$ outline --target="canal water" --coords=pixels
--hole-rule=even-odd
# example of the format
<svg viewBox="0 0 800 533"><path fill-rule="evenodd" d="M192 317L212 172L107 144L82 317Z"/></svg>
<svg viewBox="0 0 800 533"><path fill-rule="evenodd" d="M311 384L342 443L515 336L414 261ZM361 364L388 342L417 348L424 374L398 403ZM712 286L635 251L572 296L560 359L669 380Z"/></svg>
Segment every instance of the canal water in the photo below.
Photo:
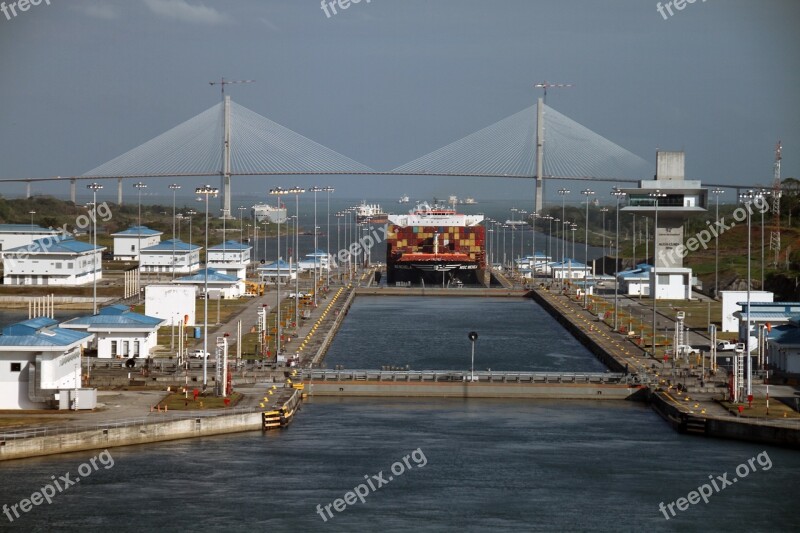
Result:
<svg viewBox="0 0 800 533"><path fill-rule="evenodd" d="M323 362L328 368L373 369L390 366L422 370L470 370L471 348L468 333L473 330L478 333L475 349L475 370L506 370L536 372L602 372L607 369L590 352L565 330L542 308L532 300L519 298L451 297L449 298L413 297L357 297Z"/></svg>
<svg viewBox="0 0 800 533"><path fill-rule="evenodd" d="M800 453L754 444L677 435L647 406L628 402L406 399L312 399L304 404L290 429L266 434L258 432L114 449L95 461L99 468L12 522L0 514L0 530L35 531L266 531L476 531L796 531L795 490L800 470ZM533 304L515 300L475 299L358 298L330 360L349 365L407 362L416 368L466 368L469 328L480 332L475 358L491 368L518 368L585 371L597 368L593 358ZM12 506L68 473L72 480L90 470L89 462L98 452L81 453L0 463L0 505ZM682 510L674 504L711 480L738 480L718 492ZM491 349L493 334L497 345L507 346L513 355L504 359ZM658 506L662 502L676 512L668 521ZM398 335L407 346L400 351L391 335ZM363 502L347 493L354 490L364 493Z"/></svg>

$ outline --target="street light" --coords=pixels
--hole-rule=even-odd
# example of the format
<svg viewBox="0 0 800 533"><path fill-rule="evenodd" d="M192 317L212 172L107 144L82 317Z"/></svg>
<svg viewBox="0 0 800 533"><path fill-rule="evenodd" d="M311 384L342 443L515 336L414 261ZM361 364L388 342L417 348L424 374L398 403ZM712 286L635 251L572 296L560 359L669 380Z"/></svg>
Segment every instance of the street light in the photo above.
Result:
<svg viewBox="0 0 800 533"><path fill-rule="evenodd" d="M585 252L584 261L587 268L588 268L588 231L589 211L590 197L596 193L592 190L587 188L580 193L587 197L586 198L585 233ZM586 270L584 270L584 309L588 308L588 285L586 275Z"/></svg>
<svg viewBox="0 0 800 533"><path fill-rule="evenodd" d="M297 187L294 187L287 190L287 193L295 195L296 202L295 225L295 327L299 327L299 194L305 193L305 189Z"/></svg>
<svg viewBox="0 0 800 533"><path fill-rule="evenodd" d="M760 290L763 291L764 289L765 261L764 224L764 218L765 210L759 207L761 214L760 235L761 233L761 279ZM757 203L763 205L765 198L770 192L764 189L760 189L755 195L754 198L759 201Z"/></svg>
<svg viewBox="0 0 800 533"><path fill-rule="evenodd" d="M207 374L208 352L208 261L208 251L209 197L213 196L216 198L219 192L217 188L211 187L209 184L204 186L196 188L195 194L204 196L205 206L205 248L206 258L204 266L204 321L203 344L203 390L207 390ZM191 244L190 246L190 254L191 252Z"/></svg>
<svg viewBox="0 0 800 533"><path fill-rule="evenodd" d="M512 277L514 273L515 258L514 260L515 249L514 244L515 220L515 215L518 210L515 206L510 209L511 215L511 223L510 227L511 233L511 258L512 262L511 265Z"/></svg>
<svg viewBox="0 0 800 533"><path fill-rule="evenodd" d="M600 211L602 215L602 253L603 257L602 266L602 274L605 275L605 269L606 247L606 232L605 219L606 213L610 210L606 207L601 207Z"/></svg>
<svg viewBox="0 0 800 533"><path fill-rule="evenodd" d="M471 342L471 369L470 382L474 382L474 361L475 343L478 338L477 332L473 331L468 333L468 337Z"/></svg>
<svg viewBox="0 0 800 533"><path fill-rule="evenodd" d="M750 204L757 195L753 190L749 190L739 195L740 200L746 204L747 220L748 227L747 232L748 237L747 258L747 302L745 337L745 355L747 359L747 379L746 394L749 396L752 392L751 384L752 372L752 361L750 353L750 331L751 283L751 219Z"/></svg>
<svg viewBox="0 0 800 533"><path fill-rule="evenodd" d="M719 288L719 240L719 234L715 230L715 276L714 299L718 298ZM710 192L716 196L716 207L715 220L719 221L719 196L725 192L719 188L715 188Z"/></svg>
<svg viewBox="0 0 800 533"><path fill-rule="evenodd" d="M277 316L276 339L276 361L279 354L280 354L281 338L281 319L280 274L280 217L278 217L277 222L278 226L277 231L277 260L276 258L277 276L276 284L277 292ZM278 187L270 190L268 194L277 196L278 200L278 208L280 208L281 202L280 197L285 194L288 194L288 190ZM291 278L291 269L289 272L289 278ZM266 243L265 245L265 254L266 252Z"/></svg>
<svg viewBox="0 0 800 533"><path fill-rule="evenodd" d="M654 192L648 195L653 198L655 210L654 221L654 255L652 271L653 275L653 284L652 295L653 299L652 332L652 356L656 358L656 327L657 305L657 292L658 282L657 273L658 251L658 209L659 199L667 196L667 193L661 193L658 189Z"/></svg>
<svg viewBox="0 0 800 533"><path fill-rule="evenodd" d="M186 212L185 216L187 216L189 221L189 240L190 248L191 250L192 240L192 226L193 216L197 214L197 213L194 209L190 209Z"/></svg>
<svg viewBox="0 0 800 533"><path fill-rule="evenodd" d="M326 192L326 188L314 186L309 189L309 192L314 193L314 276L313 301L315 309L318 305L317 300L317 263L318 259L317 252L318 242L317 219L317 192Z"/></svg>
<svg viewBox="0 0 800 533"><path fill-rule="evenodd" d="M243 235L243 214L244 212L247 208L243 206L239 206L238 209L240 213L240 243L244 244Z"/></svg>
<svg viewBox="0 0 800 533"><path fill-rule="evenodd" d="M615 267L615 282L614 305L614 331L618 331L618 306L619 280L618 282L620 260L619 255L619 224L620 200L626 196L625 192L616 188L611 193L616 199L616 235L615 246L616 250Z"/></svg>
<svg viewBox="0 0 800 533"><path fill-rule="evenodd" d="M141 244L141 191L148 186L141 181L133 184L133 187L137 189L138 202L137 237L137 257L139 264L137 271L137 300L141 303L141 271L142 267Z"/></svg>
<svg viewBox="0 0 800 533"><path fill-rule="evenodd" d="M337 221L337 250L341 250L340 226L340 222L341 218L345 217L347 213L340 211L335 214ZM341 267L337 262L337 280L341 285ZM342 257L337 252L337 257Z"/></svg>
<svg viewBox="0 0 800 533"><path fill-rule="evenodd" d="M325 192L327 192L327 209L326 232L326 269L327 285L330 285L330 266L331 261L330 250L330 194L336 190L332 187L329 186L324 188Z"/></svg>
<svg viewBox="0 0 800 533"><path fill-rule="evenodd" d="M169 189L172 190L173 196L173 211L172 246L172 277L174 281L175 275L175 257L176 249L175 251L176 228L176 193L181 187L180 185L172 183L174 184L169 185Z"/></svg>
<svg viewBox="0 0 800 533"><path fill-rule="evenodd" d="M31 226L34 226L34 216L36 213L35 209L28 212L31 216ZM89 187L88 185L87 187Z"/></svg>
<svg viewBox="0 0 800 533"><path fill-rule="evenodd" d="M96 224L97 214L97 208L96 197L97 191L103 188L103 185L96 183L87 185L87 189L91 190L93 195L93 203L94 215L92 216L93 226L93 305L93 314L97 314L98 311L97 306L97 228Z"/></svg>
<svg viewBox="0 0 800 533"><path fill-rule="evenodd" d="M561 220L565 220L565 201L566 195L570 194L571 191L563 187L556 192L562 197L562 213ZM565 259L564 244L565 246L564 238L566 233L562 232L562 255L561 253L562 266Z"/></svg>

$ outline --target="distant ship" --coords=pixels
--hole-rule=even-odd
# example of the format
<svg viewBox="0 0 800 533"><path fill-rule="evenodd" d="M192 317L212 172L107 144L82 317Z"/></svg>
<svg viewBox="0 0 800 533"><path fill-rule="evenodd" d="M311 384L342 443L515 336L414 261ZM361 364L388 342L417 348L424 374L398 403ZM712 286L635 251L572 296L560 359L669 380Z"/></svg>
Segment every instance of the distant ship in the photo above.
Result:
<svg viewBox="0 0 800 533"><path fill-rule="evenodd" d="M265 204L257 204L252 207L253 218L258 222L266 221L270 223L281 224L286 222L287 218L287 210L285 206L278 207L273 205Z"/></svg>
<svg viewBox="0 0 800 533"><path fill-rule="evenodd" d="M403 197L402 195L398 201L398 203L402 204L409 203L410 200L408 195L404 195Z"/></svg>
<svg viewBox="0 0 800 533"><path fill-rule="evenodd" d="M461 202L464 204L469 205L473 205L477 204L476 200L475 199L471 197L467 197Z"/></svg>
<svg viewBox="0 0 800 533"><path fill-rule="evenodd" d="M387 248L387 282L420 283L438 286L480 285L485 283L486 262L485 249L485 229L481 223L484 219L484 215L464 215L446 207L422 203L405 215L388 215Z"/></svg>
<svg viewBox="0 0 800 533"><path fill-rule="evenodd" d="M369 223L374 224L383 224L387 222L387 214L384 212L379 204L368 204L365 202L361 202L363 203L356 207L356 224L363 224Z"/></svg>

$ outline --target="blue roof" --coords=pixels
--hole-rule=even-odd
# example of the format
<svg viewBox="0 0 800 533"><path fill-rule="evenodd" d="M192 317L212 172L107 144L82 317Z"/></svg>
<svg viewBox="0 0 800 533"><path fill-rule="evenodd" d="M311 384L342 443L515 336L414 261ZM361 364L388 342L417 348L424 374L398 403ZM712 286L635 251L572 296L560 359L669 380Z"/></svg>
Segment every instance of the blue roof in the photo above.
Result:
<svg viewBox="0 0 800 533"><path fill-rule="evenodd" d="M146 226L132 226L127 229L113 234L111 236L150 236L161 235L164 233L150 228Z"/></svg>
<svg viewBox="0 0 800 533"><path fill-rule="evenodd" d="M318 249L313 252L306 254L305 257L327 257L328 254L324 251Z"/></svg>
<svg viewBox="0 0 800 533"><path fill-rule="evenodd" d="M625 279L649 279L649 274L652 269L652 265L643 264L639 264L635 269L627 270L619 273L619 277Z"/></svg>
<svg viewBox="0 0 800 533"><path fill-rule="evenodd" d="M795 326L785 325L780 325L782 326L773 327L771 331L768 335L768 341L786 345L796 344L800 344L800 329Z"/></svg>
<svg viewBox="0 0 800 533"><path fill-rule="evenodd" d="M98 314L75 318L64 323L65 326L104 326L127 327L156 327L165 321L162 319L132 312L127 306L117 304L100 309Z"/></svg>
<svg viewBox="0 0 800 533"><path fill-rule="evenodd" d="M563 262L561 261L555 262L550 264L552 268L566 268L564 269L573 268L586 268L588 266L574 259L566 258Z"/></svg>
<svg viewBox="0 0 800 533"><path fill-rule="evenodd" d="M7 253L20 253L31 254L46 253L69 254L78 254L88 252L95 250L104 250L107 248L100 246L95 247L93 244L75 240L72 236L63 236L55 235L52 237L47 237L35 240L29 245L21 246L4 251Z"/></svg>
<svg viewBox="0 0 800 533"><path fill-rule="evenodd" d="M281 260L277 261L264 265L258 267L258 270L278 270L279 267L282 270L290 270L290 266L293 270L297 265L291 265L285 261L281 259Z"/></svg>
<svg viewBox="0 0 800 533"><path fill-rule="evenodd" d="M191 275L179 278L175 281L188 282L205 282L206 278L206 271L209 282L237 282L239 281L238 277L221 273L214 269L209 268L207 269L202 269Z"/></svg>
<svg viewBox="0 0 800 533"><path fill-rule="evenodd" d="M49 228L45 228L38 225L24 224L0 224L0 233L45 233L49 234L58 233L60 230Z"/></svg>
<svg viewBox="0 0 800 533"><path fill-rule="evenodd" d="M167 252L178 251L187 252L202 248L200 246L186 243L178 239L169 239L158 244L141 249L144 252L154 252L163 251Z"/></svg>
<svg viewBox="0 0 800 533"><path fill-rule="evenodd" d="M37 346L46 347L51 346L56 347L67 346L83 340L92 335L91 334L54 327L58 322L45 316L13 324L3 328L0 337L0 346L12 347L19 346Z"/></svg>
<svg viewBox="0 0 800 533"><path fill-rule="evenodd" d="M236 251L242 251L249 250L253 247L236 241L230 240L223 243L214 246L209 248L209 251L229 251L227 250Z"/></svg>

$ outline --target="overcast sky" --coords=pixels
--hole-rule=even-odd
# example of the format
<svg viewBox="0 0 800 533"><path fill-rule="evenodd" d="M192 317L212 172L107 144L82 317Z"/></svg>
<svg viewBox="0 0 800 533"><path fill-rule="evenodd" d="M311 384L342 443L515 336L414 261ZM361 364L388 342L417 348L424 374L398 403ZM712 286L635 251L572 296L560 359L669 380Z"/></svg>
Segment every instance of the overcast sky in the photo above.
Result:
<svg viewBox="0 0 800 533"><path fill-rule="evenodd" d="M783 177L800 175L800 114L796 99L800 85L800 3L796 0L700 0L661 16L654 0L366 0L328 17L316 0L52 0L0 19L0 178L80 175L220 102L219 90L207 82L222 77L258 80L255 84L229 87L233 100L301 134L378 170L393 168L532 105L540 94L532 85L542 81L573 83L574 88L550 90L548 105L651 162L657 149L686 150L687 177L717 183L771 183L775 141L783 139ZM271 186L332 184L343 197L445 196L451 194L481 198L514 198L532 194L532 184L518 179L326 178L237 178L235 192L262 192ZM36 193L66 193L67 187L38 184ZM3 195L23 194L23 185L3 188ZM598 192L610 189L611 184L597 184Z"/></svg>

